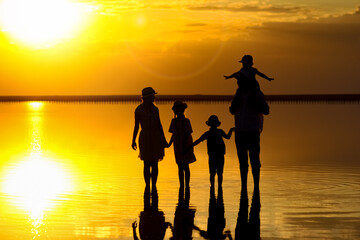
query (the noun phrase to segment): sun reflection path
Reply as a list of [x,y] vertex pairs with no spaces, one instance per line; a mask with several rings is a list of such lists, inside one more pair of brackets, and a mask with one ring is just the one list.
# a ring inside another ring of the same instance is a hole
[[42,118],[41,110],[44,104],[33,102],[28,104],[32,113],[29,119],[32,127],[31,137],[29,153],[22,159],[6,172],[3,184],[3,192],[8,195],[11,202],[19,208],[27,212],[33,227],[32,231],[37,237],[42,226],[45,212],[53,209],[55,205],[59,203],[63,195],[71,192],[73,188],[71,177],[62,165],[58,162],[51,158],[45,157],[41,150],[42,126]]

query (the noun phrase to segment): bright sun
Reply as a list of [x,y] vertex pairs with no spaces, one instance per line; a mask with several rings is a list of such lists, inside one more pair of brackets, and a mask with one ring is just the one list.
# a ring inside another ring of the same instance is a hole
[[81,23],[83,17],[84,11],[83,5],[66,0],[3,0],[0,4],[0,20],[2,31],[7,32],[15,39],[29,45],[40,47],[47,45],[52,45],[61,40],[72,37]]

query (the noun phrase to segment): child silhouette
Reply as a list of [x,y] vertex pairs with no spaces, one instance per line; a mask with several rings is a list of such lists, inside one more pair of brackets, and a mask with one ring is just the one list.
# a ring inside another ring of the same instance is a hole
[[189,164],[196,161],[192,146],[193,140],[191,135],[192,131],[191,125],[189,119],[185,117],[184,112],[187,107],[187,104],[181,101],[175,101],[172,109],[175,115],[170,124],[169,132],[172,133],[172,136],[167,147],[170,147],[173,142],[174,144],[174,149],[175,159],[178,166],[178,173],[180,185],[181,188],[184,188],[184,180],[186,188],[189,188],[190,180],[190,173]]
[[231,128],[227,135],[222,129],[218,129],[221,123],[216,115],[211,115],[206,123],[211,128],[206,132],[197,140],[193,144],[194,147],[201,142],[207,139],[207,146],[209,158],[209,165],[210,179],[211,187],[214,187],[215,175],[218,174],[218,187],[222,186],[223,174],[224,160],[225,150],[225,146],[223,138],[230,139],[230,138],[234,129],[235,128]]
[[253,57],[250,55],[244,55],[242,58],[241,62],[243,66],[239,71],[234,73],[229,76],[223,76],[226,78],[224,79],[235,78],[239,81],[249,81],[250,86],[252,91],[260,91],[260,87],[255,77],[257,75],[261,76],[261,77],[270,81],[274,80],[274,78],[271,78],[260,72],[255,68],[251,67],[253,66]]

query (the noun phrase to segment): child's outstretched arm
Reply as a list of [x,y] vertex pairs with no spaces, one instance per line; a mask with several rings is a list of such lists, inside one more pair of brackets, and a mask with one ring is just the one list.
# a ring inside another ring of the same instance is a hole
[[240,73],[238,72],[236,72],[228,76],[224,75],[225,79],[229,79],[234,77],[238,74]]
[[274,80],[274,78],[271,78],[265,75],[265,74],[258,71],[255,73],[265,79],[269,80],[270,81]]
[[228,135],[227,133],[226,135],[224,131],[224,136],[222,136],[226,139],[230,139],[233,131],[235,130],[234,126],[232,129],[231,127],[228,133]]

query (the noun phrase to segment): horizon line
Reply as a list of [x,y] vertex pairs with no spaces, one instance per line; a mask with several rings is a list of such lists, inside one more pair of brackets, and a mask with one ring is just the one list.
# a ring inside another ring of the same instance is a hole
[[[19,96],[0,96],[0,102],[22,102],[35,101],[58,102],[141,102],[141,95],[33,95]],[[335,103],[344,102],[356,102],[360,103],[360,94],[273,94],[264,96],[268,102],[337,102]],[[199,94],[166,94],[160,95],[160,94],[156,96],[156,102],[171,102],[177,100],[181,100],[193,102],[230,102],[234,95],[221,95]]]

